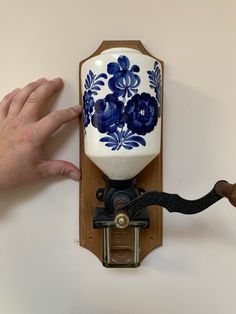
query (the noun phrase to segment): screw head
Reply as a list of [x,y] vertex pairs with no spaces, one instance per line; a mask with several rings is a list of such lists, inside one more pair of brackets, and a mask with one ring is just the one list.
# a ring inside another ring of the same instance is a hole
[[124,217],[120,217],[118,220],[118,224],[122,226],[125,224],[125,220]]
[[99,201],[103,201],[104,193],[104,189],[98,189],[96,192],[96,196]]

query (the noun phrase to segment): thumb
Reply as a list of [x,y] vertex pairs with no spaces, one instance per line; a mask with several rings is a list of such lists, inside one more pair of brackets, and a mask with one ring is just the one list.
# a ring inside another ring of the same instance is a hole
[[39,167],[39,169],[40,177],[57,176],[64,176],[69,177],[75,181],[79,181],[81,177],[81,173],[79,169],[71,163],[64,161],[59,160],[47,161],[45,160],[40,163],[38,167]]

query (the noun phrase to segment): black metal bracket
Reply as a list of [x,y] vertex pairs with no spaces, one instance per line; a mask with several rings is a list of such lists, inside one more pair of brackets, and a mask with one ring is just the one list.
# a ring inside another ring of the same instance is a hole
[[[121,212],[120,209],[121,208],[128,203],[144,193],[146,193],[144,189],[136,187],[136,182],[135,178],[127,180],[110,180],[109,178],[105,177],[106,188],[98,188],[96,192],[96,196],[98,200],[104,202],[104,207],[96,207],[93,218],[93,227],[95,228],[116,227],[115,218],[116,215]],[[146,208],[143,206],[139,211],[133,218],[129,220],[128,227],[132,227],[149,228],[149,220]]]
[[[109,215],[104,207],[97,207],[95,210],[93,218],[93,228],[97,229],[101,228],[112,227],[116,227],[116,225],[114,221],[114,215]],[[142,208],[139,212],[129,223],[129,227],[134,227],[145,228],[145,229],[149,227],[149,219],[146,208]]]

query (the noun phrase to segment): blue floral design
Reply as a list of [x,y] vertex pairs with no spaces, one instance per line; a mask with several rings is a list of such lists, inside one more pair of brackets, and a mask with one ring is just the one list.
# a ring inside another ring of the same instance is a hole
[[129,150],[139,147],[140,145],[145,146],[146,142],[143,136],[154,130],[160,116],[161,86],[161,72],[157,60],[154,64],[153,71],[147,71],[150,87],[155,90],[156,98],[145,92],[138,94],[138,87],[141,81],[140,77],[136,74],[141,70],[137,65],[130,66],[129,58],[123,55],[118,57],[117,62],[108,63],[107,68],[107,73],[111,75],[108,81],[108,86],[112,93],[105,96],[105,98],[95,100],[94,98],[105,84],[103,80],[108,78],[107,74],[103,73],[96,75],[90,70],[86,77],[84,85],[85,89],[83,97],[83,117],[85,129],[91,123],[93,127],[97,128],[99,132],[105,134],[100,140],[107,147],[114,151],[122,148]]
[[101,142],[106,142],[105,146],[109,147],[113,150],[118,150],[122,147],[129,150],[133,149],[134,147],[138,147],[140,144],[146,147],[146,143],[144,138],[140,136],[136,135],[134,135],[134,133],[129,130],[124,131],[122,130],[120,131],[116,130],[115,132],[106,134],[108,135],[100,139]]
[[125,96],[131,97],[133,93],[137,93],[138,91],[137,87],[138,87],[141,81],[139,76],[136,73],[140,71],[140,69],[137,65],[133,65],[129,70],[130,64],[130,63],[129,59],[125,56],[119,56],[117,64],[116,62],[112,62],[107,65],[107,72],[113,76],[109,79],[108,84],[111,91],[118,97],[122,96],[123,97],[127,97]]
[[84,127],[87,127],[89,125],[90,121],[90,117],[92,112],[93,112],[94,102],[94,98],[92,96],[92,91],[90,90],[86,91],[85,90],[83,97],[83,119]]
[[90,70],[85,80],[84,87],[85,87],[85,91],[83,97],[83,120],[84,128],[85,128],[89,125],[92,113],[94,108],[94,104],[95,102],[93,96],[96,96],[101,89],[101,85],[102,86],[106,84],[101,80],[103,79],[107,79],[107,75],[104,73],[98,74],[100,75],[96,75]]
[[157,124],[158,118],[158,106],[157,101],[154,97],[147,93],[143,92],[141,95],[137,94],[132,97],[127,103],[125,108],[125,112],[124,119],[127,124],[128,129],[129,129],[134,133],[136,133],[140,135],[144,135],[151,132]]
[[105,98],[106,99],[98,99],[96,102],[94,107],[95,111],[92,117],[92,125],[97,128],[99,132],[104,133],[108,132],[111,133],[116,131],[118,127],[122,128],[124,125],[124,121],[122,118],[122,111],[124,106],[123,102],[119,100],[116,96],[112,94],[108,94]]
[[93,95],[97,95],[99,90],[101,90],[101,86],[103,86],[106,84],[100,79],[107,79],[107,74],[103,73],[96,75],[90,70],[85,80],[85,82],[84,86],[86,90],[91,90]]
[[[149,78],[150,88],[154,89],[156,96],[156,98],[158,102],[158,106],[160,106],[161,98],[161,71],[160,69],[159,64],[156,60],[154,64],[154,70],[152,71],[147,71],[148,76]],[[160,111],[159,109],[159,113],[160,115]]]

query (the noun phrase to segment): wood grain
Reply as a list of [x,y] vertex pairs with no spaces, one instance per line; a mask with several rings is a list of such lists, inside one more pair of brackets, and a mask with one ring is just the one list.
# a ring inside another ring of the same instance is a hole
[[[103,257],[103,239],[102,230],[93,229],[93,215],[95,207],[103,206],[103,204],[97,200],[95,194],[98,187],[104,187],[103,174],[87,157],[84,152],[84,145],[82,121],[80,121],[80,166],[82,170],[82,177],[80,185],[80,213],[79,217],[80,235],[80,245],[86,248],[92,252],[102,261]],[[162,244],[162,208],[159,206],[153,206],[148,209],[150,220],[150,228],[141,231],[141,260],[151,251]],[[162,191],[162,144],[161,146],[161,152],[137,177],[137,186],[145,189],[146,191],[151,190],[157,190]],[[83,63],[87,60],[99,54],[106,49],[118,47],[124,47],[137,49],[144,54],[153,57],[161,63],[163,72],[163,61],[151,55],[144,47],[141,42],[137,40],[129,41],[124,41],[103,41],[97,50],[90,56],[80,62],[79,69],[80,99],[80,103],[82,104],[82,95],[81,68]],[[163,118],[162,120],[162,131],[163,129]],[[163,138],[163,131],[162,133],[162,140]]]

